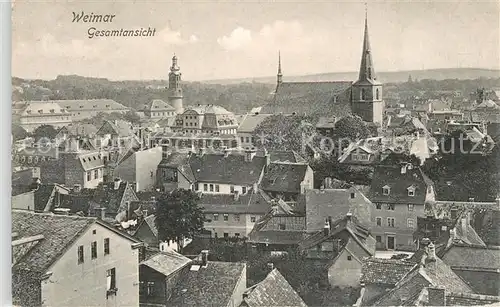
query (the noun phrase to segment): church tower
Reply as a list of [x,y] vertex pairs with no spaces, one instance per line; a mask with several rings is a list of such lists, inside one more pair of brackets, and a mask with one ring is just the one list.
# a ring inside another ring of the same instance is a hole
[[283,77],[281,67],[281,59],[280,52],[279,50],[278,57],[278,64],[277,81],[277,86],[279,87],[282,83],[282,79]]
[[377,81],[373,64],[368,32],[368,27],[367,14],[365,14],[365,22],[364,37],[361,61],[358,80],[352,85],[351,96],[351,104],[353,113],[359,115],[365,122],[374,122],[381,126],[383,119],[383,113],[384,103],[382,97],[382,84]]
[[169,93],[168,100],[169,104],[174,107],[177,114],[182,114],[184,110],[183,107],[183,95],[181,85],[180,87],[181,77],[180,68],[177,63],[177,58],[174,53],[172,60],[172,66],[170,67],[169,78],[169,87],[168,91]]

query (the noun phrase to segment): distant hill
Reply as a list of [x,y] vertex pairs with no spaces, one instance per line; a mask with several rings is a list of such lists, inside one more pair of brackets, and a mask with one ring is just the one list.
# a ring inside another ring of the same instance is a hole
[[[475,68],[445,68],[443,69],[413,70],[409,71],[385,72],[377,72],[378,79],[382,82],[387,83],[407,82],[409,75],[414,80],[431,79],[435,80],[456,79],[461,80],[483,78],[500,78],[500,70]],[[356,81],[359,72],[341,72],[339,73],[327,73],[299,76],[284,76],[284,81],[298,82],[303,81]],[[247,82],[268,83],[273,84],[277,81],[275,76],[269,76],[271,77],[252,78],[230,79],[212,80],[202,81],[203,83],[214,84],[231,84]]]

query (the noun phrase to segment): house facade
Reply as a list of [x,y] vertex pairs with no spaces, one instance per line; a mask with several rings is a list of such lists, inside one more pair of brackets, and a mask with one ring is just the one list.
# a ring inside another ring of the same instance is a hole
[[425,217],[425,203],[431,201],[435,201],[435,192],[433,183],[422,171],[419,167],[414,166],[411,164],[404,163],[398,166],[380,166],[375,169],[372,182],[370,189],[370,199],[374,205],[374,209],[372,213],[372,232],[376,239],[378,249],[397,250],[413,250],[417,247],[414,241],[413,234],[417,226],[417,217]]
[[18,211],[13,211],[13,232],[17,235],[13,239],[13,300],[21,305],[54,306],[139,306],[139,249],[142,243],[94,218],[40,214]]

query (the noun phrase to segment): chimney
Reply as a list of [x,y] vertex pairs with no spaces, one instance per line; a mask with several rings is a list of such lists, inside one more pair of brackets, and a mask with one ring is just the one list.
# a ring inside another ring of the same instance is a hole
[[79,184],[75,184],[73,190],[73,192],[77,193],[81,192],[81,185]]
[[95,214],[98,219],[103,220],[105,219],[105,216],[106,208],[102,207],[95,209]]
[[446,300],[445,289],[441,287],[429,287],[428,289],[427,287],[428,295],[428,305],[431,306],[446,306]]
[[253,192],[255,195],[258,191],[258,184],[257,183],[253,183]]
[[245,153],[245,162],[251,162],[256,153],[256,151],[252,149],[248,150],[246,150]]
[[208,255],[209,251],[207,250],[202,250],[201,253],[202,267],[206,267],[208,264]]
[[267,263],[267,267],[269,271],[272,271],[274,269],[274,265],[271,261],[270,263]]
[[435,248],[434,244],[431,241],[427,247],[427,261],[431,262],[432,261],[436,261],[436,257]]
[[118,190],[120,186],[121,182],[121,179],[119,178],[115,178],[114,181],[114,190]]
[[326,219],[325,224],[323,228],[323,232],[324,236],[328,236],[330,232],[330,226],[328,220],[327,221]]
[[404,164],[401,166],[401,174],[406,174],[407,166],[408,165]]

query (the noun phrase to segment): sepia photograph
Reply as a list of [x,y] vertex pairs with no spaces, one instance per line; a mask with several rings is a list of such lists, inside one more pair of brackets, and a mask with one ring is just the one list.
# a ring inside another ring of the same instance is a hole
[[166,0],[89,1],[85,0],[14,0],[10,3],[11,25],[10,134],[10,241],[10,263],[11,305],[25,307],[108,306],[158,307],[489,306],[500,305],[500,1],[398,1]]

